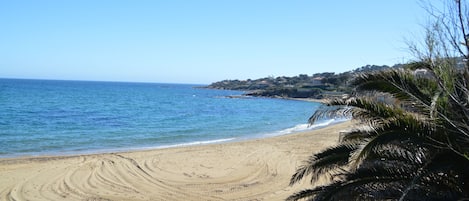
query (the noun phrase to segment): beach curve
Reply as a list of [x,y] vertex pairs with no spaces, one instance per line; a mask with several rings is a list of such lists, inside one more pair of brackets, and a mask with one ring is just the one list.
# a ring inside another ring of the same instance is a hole
[[291,194],[308,186],[308,182],[290,187],[288,183],[291,176],[295,170],[309,155],[337,142],[340,130],[348,129],[351,125],[351,121],[342,123],[315,130],[295,134],[236,142],[195,146],[116,153],[71,156],[0,159],[0,200],[158,200],[283,200]]

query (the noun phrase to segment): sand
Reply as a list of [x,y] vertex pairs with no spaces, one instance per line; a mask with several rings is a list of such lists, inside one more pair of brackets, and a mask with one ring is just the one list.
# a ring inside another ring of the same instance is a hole
[[0,159],[0,200],[68,200],[93,201],[116,200],[283,200],[294,192],[311,186],[307,181],[292,187],[288,186],[290,177],[298,166],[311,154],[337,142],[339,133],[352,125],[349,121],[320,129],[296,134],[238,142],[151,150],[130,152],[73,156]]

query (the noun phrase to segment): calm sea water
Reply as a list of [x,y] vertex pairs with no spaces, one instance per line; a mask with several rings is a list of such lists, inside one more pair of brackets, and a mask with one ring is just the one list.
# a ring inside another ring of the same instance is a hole
[[219,142],[284,134],[304,129],[308,118],[320,104],[316,103],[286,100],[259,98],[225,98],[229,95],[239,95],[243,92],[193,88],[195,85],[102,82],[32,80],[0,79],[0,157],[10,157],[36,155],[59,155],[81,153],[89,153],[189,145]]

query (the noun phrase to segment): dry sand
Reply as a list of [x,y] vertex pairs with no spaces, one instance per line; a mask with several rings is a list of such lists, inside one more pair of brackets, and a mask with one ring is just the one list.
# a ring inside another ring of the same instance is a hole
[[269,138],[230,143],[119,153],[56,157],[47,157],[0,159],[0,200],[84,200],[88,201],[117,200],[283,200],[294,192],[309,187],[309,182],[289,187],[289,180],[294,171],[309,155],[337,142],[339,131],[346,129],[351,126],[351,121],[312,131]]

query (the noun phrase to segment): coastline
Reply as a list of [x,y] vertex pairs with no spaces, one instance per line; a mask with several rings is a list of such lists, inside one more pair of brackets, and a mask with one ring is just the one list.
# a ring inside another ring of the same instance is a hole
[[277,96],[279,97],[261,96],[254,96],[242,94],[243,95],[229,95],[225,97],[230,98],[235,98],[244,99],[253,97],[260,98],[270,98],[275,99],[292,100],[299,101],[312,102],[324,104],[325,104],[331,99],[325,98],[318,99],[314,98],[297,98],[285,97]]
[[[293,134],[299,133],[306,132],[342,123],[350,119],[328,119],[330,120],[320,121],[312,125],[306,124],[300,124],[284,129],[270,132],[266,133],[252,133],[248,136],[243,136],[196,141],[162,145],[152,146],[140,146],[124,148],[116,148],[96,149],[73,151],[50,152],[29,154],[19,154],[1,155],[0,160],[5,159],[36,158],[65,157],[81,155],[89,155],[104,154],[115,153],[134,152],[152,150],[172,148],[176,148],[194,146],[200,146],[223,143],[230,143],[260,139]],[[307,101],[305,100],[296,100],[299,101]]]
[[352,125],[350,121],[344,122],[313,130],[292,134],[243,141],[222,143],[125,152],[98,154],[66,156],[7,158],[0,159],[0,200],[64,200],[183,200],[189,198],[193,200],[260,200],[264,199],[273,200],[283,200],[289,195],[308,186],[309,182],[291,187],[288,186],[289,180],[295,169],[311,154],[337,142],[340,131],[347,129]]
[[317,105],[301,101],[280,101],[269,98],[254,98],[250,100],[236,100],[225,97],[240,94],[242,91],[206,90],[194,89],[194,85],[146,83],[125,83],[45,80],[1,80],[6,87],[5,93],[12,95],[5,103],[9,108],[0,120],[6,124],[1,124],[3,148],[0,152],[0,158],[12,158],[26,156],[57,155],[70,155],[113,152],[129,150],[137,150],[189,144],[207,144],[212,142],[261,137],[265,134],[269,134],[293,128],[302,128]]
[[328,99],[324,99],[326,98],[321,99],[309,98],[282,98],[284,99],[291,100],[304,101],[309,102],[313,102],[318,103],[325,104],[330,100]]

